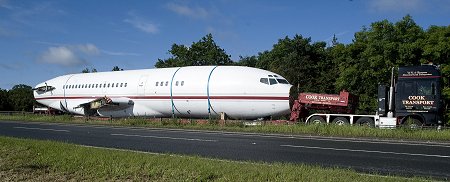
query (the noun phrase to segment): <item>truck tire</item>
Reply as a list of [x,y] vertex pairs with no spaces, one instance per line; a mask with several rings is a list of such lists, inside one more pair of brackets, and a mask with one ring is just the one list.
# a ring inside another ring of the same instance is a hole
[[409,117],[404,120],[403,125],[404,126],[411,129],[417,129],[423,126],[423,123],[418,119],[411,117]]
[[349,123],[348,119],[347,119],[344,117],[336,117],[332,122],[337,125],[341,126],[346,125],[350,124]]
[[359,118],[356,122],[357,125],[368,127],[374,127],[375,124],[374,123],[373,119],[365,117],[363,117]]
[[313,124],[326,124],[326,122],[324,118],[319,116],[315,116],[311,117],[308,121],[308,123]]

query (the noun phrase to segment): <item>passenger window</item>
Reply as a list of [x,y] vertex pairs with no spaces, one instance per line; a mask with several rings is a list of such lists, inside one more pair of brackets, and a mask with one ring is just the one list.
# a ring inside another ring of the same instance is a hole
[[106,88],[106,83],[105,84],[104,82],[103,87]]
[[181,81],[181,86],[185,85],[184,84],[184,81]]
[[119,83],[116,83],[116,87],[119,87]]
[[269,85],[268,78],[260,78],[260,82],[265,84]]
[[123,87],[123,83],[120,83],[120,87]]
[[114,83],[112,83],[111,85],[112,89],[114,87]]
[[98,88],[98,84],[97,85],[96,83],[95,88]]
[[110,83],[108,83],[107,85],[108,89],[110,87]]
[[160,83],[160,86],[164,86],[162,85],[164,84],[162,80]]
[[158,83],[157,81],[155,86],[158,86],[159,85],[159,81]]
[[165,84],[165,86],[168,86],[168,81],[166,81]]
[[277,84],[277,81],[274,79],[270,78],[269,81],[271,86],[272,85]]
[[178,86],[179,80],[178,82],[177,80],[175,85]]
[[127,87],[127,83],[125,83],[124,87]]

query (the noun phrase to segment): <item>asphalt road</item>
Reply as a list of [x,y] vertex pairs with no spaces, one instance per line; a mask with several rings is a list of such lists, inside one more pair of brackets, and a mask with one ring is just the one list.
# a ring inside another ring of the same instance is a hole
[[361,140],[345,138],[314,137],[306,136],[274,135],[228,132],[164,129],[99,126],[63,124],[34,123],[7,121],[0,121],[0,135],[6,136],[61,141],[90,146],[125,149],[159,153],[170,153],[194,155],[224,159],[250,161],[283,162],[313,164],[329,167],[337,167],[350,168],[363,172],[410,176],[423,176],[436,177],[442,179],[450,179],[450,144],[440,143],[401,142],[397,141],[375,140]]

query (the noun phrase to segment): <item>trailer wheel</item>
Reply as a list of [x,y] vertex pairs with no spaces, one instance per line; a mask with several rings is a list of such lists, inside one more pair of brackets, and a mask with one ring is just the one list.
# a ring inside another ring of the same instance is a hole
[[357,125],[368,127],[374,127],[374,123],[373,119],[365,117],[362,117],[360,118],[356,121]]
[[341,126],[346,125],[350,124],[349,123],[348,119],[347,119],[344,117],[336,117],[332,122],[337,125]]
[[420,120],[412,117],[408,117],[403,123],[403,125],[411,129],[416,129],[420,128],[423,124]]
[[315,116],[311,117],[308,121],[308,123],[315,124],[325,124],[326,122],[323,117],[318,116]]

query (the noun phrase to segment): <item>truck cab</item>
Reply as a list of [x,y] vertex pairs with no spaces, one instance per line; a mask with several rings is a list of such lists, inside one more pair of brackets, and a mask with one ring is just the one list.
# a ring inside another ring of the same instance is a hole
[[442,124],[442,112],[443,105],[441,95],[441,75],[437,66],[431,65],[420,65],[422,66],[400,67],[398,70],[398,76],[395,95],[395,116],[399,124],[433,125]]

